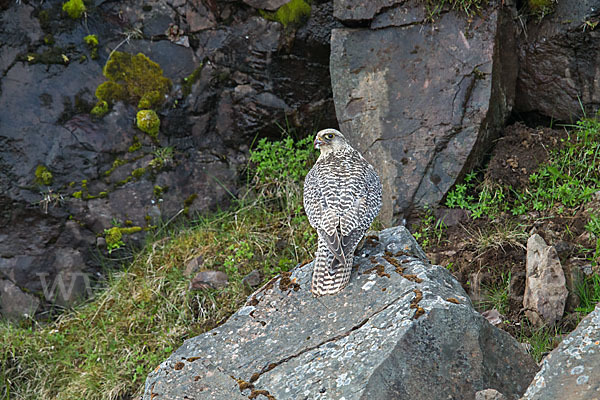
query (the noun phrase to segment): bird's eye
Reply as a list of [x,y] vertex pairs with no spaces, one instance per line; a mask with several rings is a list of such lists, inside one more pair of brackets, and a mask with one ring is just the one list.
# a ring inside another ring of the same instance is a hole
[[327,133],[325,136],[325,138],[329,140],[333,139],[334,135],[333,133]]

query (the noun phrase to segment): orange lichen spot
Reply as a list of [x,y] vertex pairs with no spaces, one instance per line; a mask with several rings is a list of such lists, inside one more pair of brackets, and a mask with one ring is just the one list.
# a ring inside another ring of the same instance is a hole
[[375,266],[364,271],[363,274],[369,274],[373,272],[374,271],[376,272],[378,276],[390,278],[391,276],[387,273],[385,272],[385,268],[383,265],[379,264]]
[[190,357],[186,359],[189,362],[193,362],[199,359],[201,359],[201,357],[197,356],[193,356],[195,357]]
[[460,301],[455,298],[447,298],[446,301],[456,304],[461,304]]
[[175,364],[173,368],[176,370],[180,370],[184,368],[184,363],[180,361]]
[[255,373],[251,375],[250,381],[251,383],[255,382],[260,376],[260,374],[259,373]]
[[422,279],[417,277],[417,275],[413,274],[404,274],[402,275],[405,279],[416,282],[417,283],[421,283],[422,281]]
[[290,279],[291,273],[292,272],[282,272],[280,276],[281,276],[279,284],[279,288],[282,292],[288,290],[293,289],[294,291],[298,291],[300,287],[300,285],[293,280]]
[[413,291],[415,294],[415,298],[411,301],[410,308],[418,308],[418,303],[422,300],[423,296],[422,292],[418,289],[414,289]]
[[421,307],[417,307],[417,308],[413,316],[413,319],[417,319],[425,313],[425,310]]

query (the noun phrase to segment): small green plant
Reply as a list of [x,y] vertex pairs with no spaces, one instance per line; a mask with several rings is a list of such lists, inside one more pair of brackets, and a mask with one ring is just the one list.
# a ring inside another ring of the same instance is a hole
[[542,19],[547,15],[553,12],[557,2],[557,0],[528,0],[527,3],[529,10],[532,15],[536,16],[538,20]]
[[84,37],[84,41],[91,51],[91,58],[93,59],[97,59],[98,57],[98,48],[99,42],[97,36],[98,35],[92,34]]
[[546,327],[540,328],[534,328],[527,320],[521,321],[521,332],[518,339],[520,342],[528,343],[530,347],[528,351],[534,360],[539,363],[545,355],[554,349],[558,345],[561,335],[561,331],[556,327],[550,328]]
[[85,4],[84,6],[83,0],[70,0],[62,5],[62,10],[68,14],[70,18],[75,19],[79,19],[85,13],[86,9]]
[[223,265],[228,276],[233,277],[240,276],[239,269],[240,271],[239,264],[247,262],[253,258],[254,253],[249,243],[245,242],[242,242],[230,245],[227,249],[228,255]]
[[444,234],[446,226],[441,219],[436,219],[431,207],[425,207],[421,216],[420,223],[413,227],[413,236],[424,250],[433,244],[439,245]]
[[511,281],[511,271],[500,273],[500,281],[495,284],[491,284],[483,286],[486,298],[478,304],[481,307],[485,310],[495,309],[499,312],[504,315],[508,312],[509,308],[510,283]]
[[302,212],[301,195],[301,183],[308,172],[316,157],[311,138],[306,138],[295,142],[291,137],[287,136],[280,141],[272,142],[264,138],[259,141],[255,149],[250,151],[250,160],[253,164],[254,177],[253,183],[266,198],[279,200],[282,207],[294,213]]
[[104,232],[107,247],[109,254],[114,250],[118,249],[125,245],[122,239],[122,233],[120,228],[115,226],[109,229],[105,229]]
[[595,308],[596,304],[600,301],[600,276],[597,272],[583,279],[580,283],[576,285],[576,292],[580,301],[580,306],[575,310],[586,314],[592,312]]
[[174,149],[170,145],[166,147],[161,147],[155,150],[153,154],[155,158],[150,162],[150,166],[154,168],[159,169],[172,163],[173,161]]

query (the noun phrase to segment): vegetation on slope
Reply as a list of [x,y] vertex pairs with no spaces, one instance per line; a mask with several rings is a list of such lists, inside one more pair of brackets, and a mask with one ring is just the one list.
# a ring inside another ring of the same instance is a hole
[[[504,143],[504,153],[493,155],[486,170],[470,172],[447,196],[445,204],[449,209],[464,209],[469,216],[467,220],[450,228],[446,227],[442,219],[435,216],[433,210],[426,210],[412,227],[412,231],[434,262],[447,266],[468,291],[475,294],[474,303],[482,311],[495,309],[501,313],[502,322],[499,326],[530,346],[530,351],[537,361],[558,344],[563,334],[572,330],[582,317],[593,310],[600,297],[600,122],[596,119],[583,119],[573,126],[566,126],[560,130],[528,128],[522,125],[516,129],[527,132],[514,138],[513,148]],[[532,232],[541,233],[549,244],[559,246],[559,255],[566,273],[570,298],[565,315],[556,326],[539,329],[534,328],[523,314],[521,297],[524,286],[525,261],[527,240]],[[544,151],[545,159],[539,164],[535,163],[535,146]],[[527,163],[533,163],[532,171],[525,173]],[[589,275],[583,274],[582,269],[586,269]]]
[[[140,391],[147,374],[161,362],[186,339],[211,329],[225,319],[243,304],[251,290],[242,284],[242,277],[258,268],[266,281],[275,275],[309,259],[314,251],[316,237],[301,207],[301,183],[315,157],[311,138],[295,142],[289,137],[280,142],[260,141],[251,156],[253,166],[249,171],[250,188],[244,197],[236,200],[233,209],[197,217],[190,225],[177,227],[163,226],[124,270],[112,273],[109,280],[93,300],[66,313],[55,321],[46,325],[30,320],[17,325],[0,322],[0,399],[125,399]],[[201,269],[225,271],[229,278],[229,286],[220,290],[189,290],[190,277],[183,276],[186,264],[199,255],[204,259]]]

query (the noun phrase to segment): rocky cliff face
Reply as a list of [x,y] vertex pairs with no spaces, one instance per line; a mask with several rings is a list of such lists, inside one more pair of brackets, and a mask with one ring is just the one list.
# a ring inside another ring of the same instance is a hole
[[[99,277],[96,253],[122,241],[134,246],[141,242],[146,230],[174,216],[226,205],[241,183],[237,173],[246,165],[248,148],[257,135],[279,136],[278,125],[286,120],[292,126],[316,128],[336,125],[328,69],[330,30],[335,24],[330,3],[315,3],[305,24],[286,27],[261,17],[258,9],[236,2],[192,2],[168,0],[149,3],[136,1],[87,3],[86,15],[72,20],[62,9],[62,2],[6,3],[0,16],[0,102],[0,282],[24,289],[16,295],[2,294],[2,303],[15,314],[23,296],[35,303],[36,298],[66,305],[88,294],[89,281]],[[96,100],[96,87],[107,80],[102,69],[113,49],[134,55],[142,53],[158,65],[173,85],[162,106],[157,108],[161,126],[156,139],[136,128],[136,104],[118,101],[101,120],[90,115]],[[84,37],[96,34],[97,46],[86,44]],[[119,226],[112,237],[105,230]],[[30,306],[20,311],[31,313]]]
[[337,295],[314,298],[310,292],[311,264],[301,266],[271,282],[248,299],[248,303],[220,327],[187,341],[147,378],[144,399],[179,399],[192,398],[215,399],[419,399],[474,399],[476,392],[489,388],[496,389],[510,399],[519,398],[537,370],[535,363],[510,335],[492,326],[474,310],[467,295],[445,268],[429,264],[420,248],[404,226],[385,230],[367,237],[366,244],[355,259],[356,267],[349,285]]

